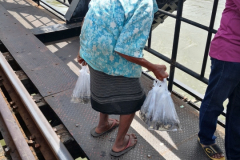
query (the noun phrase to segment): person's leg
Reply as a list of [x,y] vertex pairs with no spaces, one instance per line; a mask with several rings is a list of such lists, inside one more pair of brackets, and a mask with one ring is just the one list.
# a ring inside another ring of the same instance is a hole
[[[102,133],[108,130],[112,127],[113,121],[114,120],[109,119],[109,118],[108,114],[106,114],[100,113],[99,121],[98,125],[95,130],[96,133]],[[117,122],[116,125],[119,123],[116,119]]]
[[[200,111],[199,126],[200,130],[198,135],[200,139],[200,143],[206,146],[210,145],[215,144],[215,140],[216,138],[214,135],[215,129],[216,131],[217,119],[218,117],[224,109],[223,107],[223,103],[231,94],[236,86],[237,82],[236,79],[236,75],[234,75],[232,70],[233,68],[232,63],[228,62],[221,61],[214,59],[212,59],[211,73],[210,75],[209,82],[206,93],[201,106]],[[222,156],[218,154],[217,154],[213,157],[218,158]]]
[[226,121],[225,144],[227,159],[230,160],[240,160],[240,83],[239,83],[232,94],[229,98],[229,103],[227,107]]
[[113,146],[112,150],[116,152],[122,151],[127,145],[129,141],[129,137],[130,139],[130,146],[133,146],[136,142],[137,144],[137,140],[135,136],[136,135],[130,134],[132,135],[127,135],[127,132],[131,124],[134,117],[135,113],[127,115],[120,115],[120,122],[118,132],[115,143]]

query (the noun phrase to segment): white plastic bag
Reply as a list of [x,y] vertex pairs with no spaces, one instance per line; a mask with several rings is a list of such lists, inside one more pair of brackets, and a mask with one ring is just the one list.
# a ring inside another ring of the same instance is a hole
[[74,89],[73,92],[71,102],[76,103],[82,103],[86,104],[90,102],[90,76],[88,72],[88,67],[86,66],[82,66],[82,69],[78,72],[80,72],[79,76]]
[[150,130],[171,131],[176,131],[180,129],[180,122],[177,114],[175,108],[171,95],[167,88],[167,83],[165,78],[163,82],[162,82],[158,80],[155,80],[153,85],[155,86],[150,90],[142,107],[141,106],[140,115],[141,119],[148,125],[148,129]]

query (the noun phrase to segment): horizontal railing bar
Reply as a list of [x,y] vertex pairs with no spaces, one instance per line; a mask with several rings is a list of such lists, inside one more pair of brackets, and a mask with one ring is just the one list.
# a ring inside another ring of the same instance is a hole
[[175,79],[173,83],[173,84],[187,93],[194,97],[198,100],[202,101],[204,97],[205,96],[201,94],[196,91],[183,83]]
[[69,7],[69,5],[59,0],[55,0],[62,4],[68,7]]
[[50,5],[40,0],[41,4],[42,3],[54,11],[62,16],[64,16],[64,14],[55,9]]
[[[202,100],[203,99],[203,95],[202,95],[196,91],[192,89],[191,89],[187,91],[191,95],[198,100]],[[186,85],[182,85],[184,84],[178,81],[179,80],[174,79],[173,82],[173,84],[177,86],[179,88],[185,91],[186,87]],[[155,78],[147,73],[150,71],[142,71],[143,74],[147,77],[152,80],[155,80]],[[169,80],[168,77],[167,80]],[[190,88],[189,86],[188,88]],[[199,111],[199,108],[198,109]]]
[[216,34],[217,32],[218,31],[214,29],[210,30],[209,27],[205,26],[201,24],[190,20],[182,17],[181,20],[184,22],[192,25],[205,30],[207,31],[211,31],[209,32]]
[[160,53],[156,51],[151,48],[148,48],[146,45],[144,49],[145,50],[149,52],[159,58],[165,61],[170,64],[171,63],[171,59],[167,57],[162,54],[160,54]]
[[168,12],[164,10],[160,9],[158,9],[158,11],[164,14],[173,18],[176,18],[176,15]]
[[[206,84],[208,84],[208,79],[204,78],[206,77],[201,77],[200,74],[197,73],[184,66],[177,62],[176,62],[175,66],[179,69],[190,75],[195,78],[201,81]],[[171,64],[171,60],[167,57],[154,50],[150,48],[149,50],[148,47],[145,47],[144,49],[154,55],[170,64]]]
[[197,27],[207,31],[209,30],[209,27],[205,26],[201,24],[190,20],[182,17],[181,19],[182,21]]
[[[186,104],[188,104],[192,107],[198,111],[200,111],[200,110],[199,106],[198,106],[192,102],[190,101]],[[219,125],[225,128],[225,121],[224,121],[220,119],[218,119],[217,122]],[[176,96],[180,98],[182,98],[182,96],[176,92],[174,91],[171,92]],[[226,115],[223,111],[221,114],[226,117],[225,115]]]
[[60,19],[64,21],[66,21],[66,19],[64,19],[62,15],[60,15],[53,11],[49,9],[49,7],[47,5],[43,4],[41,5],[40,2],[39,0],[38,2],[37,2],[39,6],[40,6],[40,5],[45,9],[49,12],[51,13]]
[[[173,80],[173,84],[179,88],[184,91],[198,100],[202,101],[204,97],[205,96],[199,93],[193,89],[187,86],[179,81],[175,79]],[[144,71],[145,75],[146,74],[151,71],[146,70],[148,71]],[[151,79],[154,79],[152,76]]]
[[208,84],[208,79],[204,77],[201,77],[201,75],[195,72],[184,66],[179,63],[176,63],[176,67],[181,70],[185,72],[186,73],[187,73],[193,77],[201,81],[206,84]]
[[[201,99],[201,100],[203,99],[203,95],[202,95],[196,91],[192,89],[188,90],[187,93],[188,93],[194,97],[198,100]],[[175,79],[173,80],[173,84],[184,91],[185,91],[186,87],[186,86],[187,85],[182,85],[184,84],[179,81]],[[156,79],[147,73],[148,72],[143,71],[142,73],[150,79],[153,80],[154,80]],[[196,105],[192,103],[189,103],[193,108],[199,111],[200,110],[199,106]],[[219,124],[224,127],[225,127],[225,124],[220,120],[218,120],[218,124]],[[175,94],[173,95],[177,95],[178,97],[181,95],[174,91],[171,92]],[[226,113],[224,112],[221,113],[221,114],[226,117]],[[189,87],[187,87],[187,88],[191,88]],[[168,78],[167,79],[168,81]]]
[[[218,31],[214,29],[210,30],[209,27],[205,26],[201,24],[185,18],[181,17],[181,21],[183,21],[184,22],[192,25],[207,31],[209,31],[216,34],[217,32]],[[159,9],[160,12],[173,18],[176,18],[176,15],[168,12],[161,9]]]

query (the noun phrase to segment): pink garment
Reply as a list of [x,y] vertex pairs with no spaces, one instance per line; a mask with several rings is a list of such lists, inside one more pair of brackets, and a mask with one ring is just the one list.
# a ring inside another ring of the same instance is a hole
[[212,40],[209,54],[211,57],[219,60],[231,62],[240,62],[240,0],[226,0],[226,7],[223,12],[220,27],[213,40]]

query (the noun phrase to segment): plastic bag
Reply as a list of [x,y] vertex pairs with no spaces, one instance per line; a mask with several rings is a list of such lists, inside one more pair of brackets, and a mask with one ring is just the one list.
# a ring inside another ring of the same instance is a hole
[[153,85],[154,87],[149,92],[139,113],[140,113],[140,118],[148,125],[148,129],[150,130],[171,131],[176,131],[180,129],[180,122],[177,114],[175,108],[173,101],[171,97],[171,93],[169,91],[168,92],[166,79],[162,82],[158,80],[155,80]]
[[71,102],[76,103],[82,103],[86,104],[90,102],[90,76],[88,72],[88,67],[86,66],[82,66],[82,69],[78,72],[80,72],[80,74],[76,83],[75,87],[73,91]]

